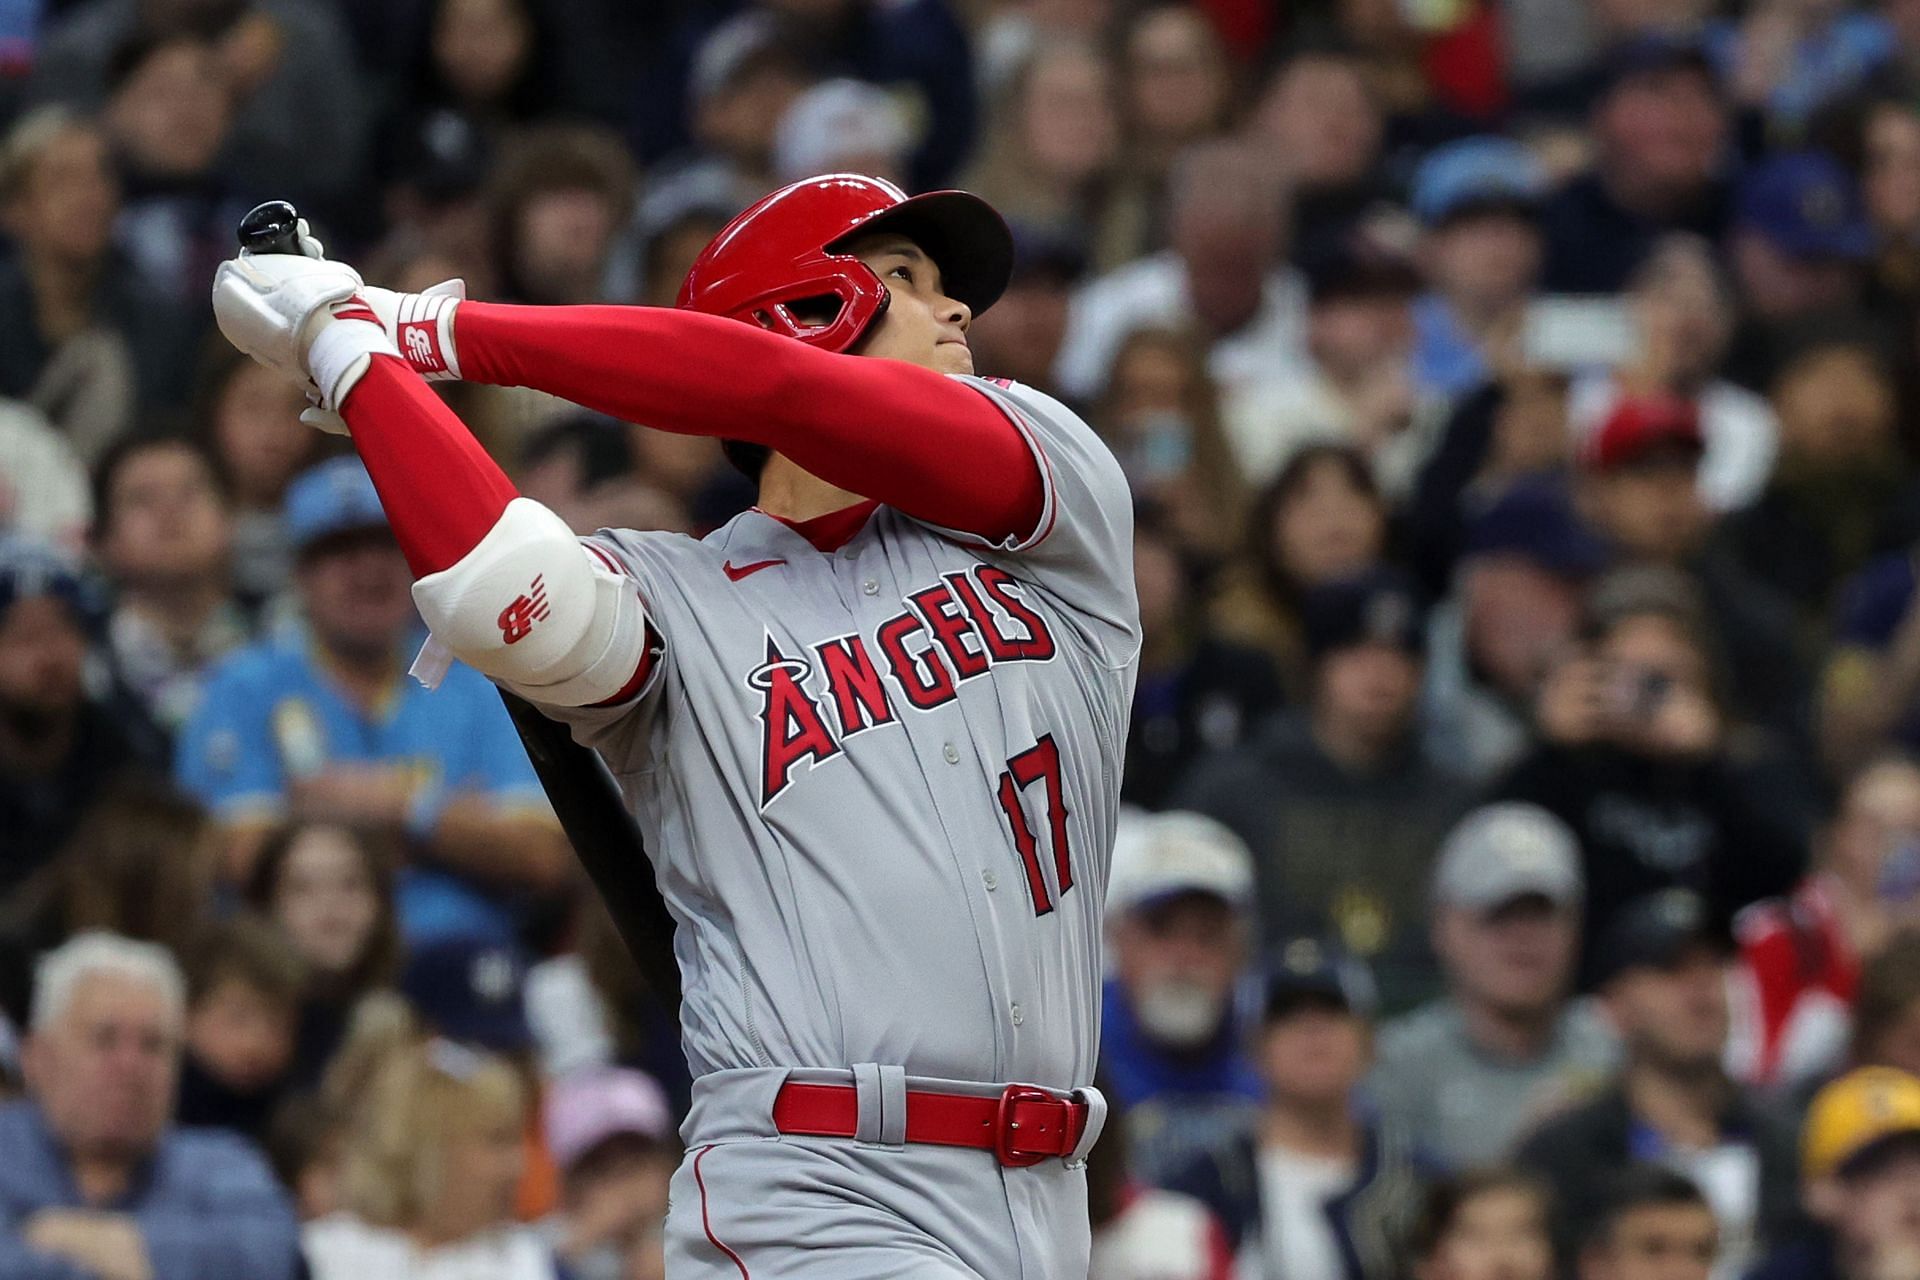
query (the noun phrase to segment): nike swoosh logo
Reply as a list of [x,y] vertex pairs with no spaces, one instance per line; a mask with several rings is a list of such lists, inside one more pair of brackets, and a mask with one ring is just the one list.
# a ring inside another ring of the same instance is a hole
[[770,559],[739,566],[735,566],[729,561],[723,563],[723,571],[730,580],[737,582],[763,569],[787,563],[784,559]]

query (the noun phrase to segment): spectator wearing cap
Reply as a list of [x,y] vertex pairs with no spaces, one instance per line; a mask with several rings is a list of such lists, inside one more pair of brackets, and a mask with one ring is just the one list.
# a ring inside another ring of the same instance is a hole
[[782,184],[824,173],[851,172],[865,174],[898,183],[904,180],[915,139],[907,110],[899,99],[882,87],[857,80],[841,78],[823,81],[804,90],[785,108],[775,129],[773,159],[775,181]]
[[1399,1122],[1435,1158],[1455,1169],[1493,1164],[1508,1155],[1517,1136],[1548,1111],[1609,1074],[1617,1057],[1613,1038],[1588,1007],[1569,1003],[1578,948],[1582,878],[1576,837],[1558,818],[1535,806],[1510,802],[1484,806],[1461,821],[1442,848],[1433,883],[1433,943],[1447,980],[1447,995],[1382,1027],[1370,1091],[1383,1114]]
[[1612,548],[1614,565],[1663,567],[1682,573],[1698,596],[1714,640],[1725,656],[1730,695],[1741,714],[1799,744],[1809,738],[1807,680],[1797,643],[1792,606],[1744,568],[1733,553],[1714,539],[1715,517],[1699,492],[1698,475],[1707,445],[1696,402],[1662,393],[1621,397],[1582,441],[1576,496],[1581,514]]
[[1920,1079],[1894,1068],[1871,1066],[1857,1069],[1828,1084],[1815,1097],[1807,1113],[1802,1136],[1802,1176],[1807,1210],[1824,1232],[1780,1249],[1749,1275],[1749,1280],[1880,1280],[1920,1273]]
[[[1286,262],[1290,205],[1286,183],[1271,155],[1246,143],[1222,140],[1199,143],[1182,153],[1168,175],[1168,248],[1095,277],[1075,291],[1055,372],[1055,383],[1071,402],[1088,403],[1098,398],[1117,351],[1129,333],[1144,327],[1193,327],[1207,344],[1209,369],[1221,391],[1225,417],[1258,411],[1253,395],[1275,377],[1276,364],[1304,351],[1305,284]],[[1257,415],[1247,431],[1258,434]]]
[[1794,1088],[1825,1077],[1846,1061],[1852,1008],[1859,989],[1862,966],[1885,949],[1899,932],[1920,925],[1920,767],[1904,757],[1886,757],[1868,764],[1847,780],[1838,807],[1818,838],[1816,869],[1789,894],[1752,905],[1736,919],[1741,962],[1735,973],[1736,1029],[1730,1067],[1740,1079],[1761,1086]]
[[84,679],[91,641],[98,633],[104,614],[97,589],[70,560],[43,544],[0,533],[0,890],[9,889],[49,862],[115,776],[158,770],[164,765],[165,744],[134,708],[91,694]]
[[1720,1252],[1720,1230],[1712,1207],[1693,1180],[1661,1165],[1632,1163],[1606,1182],[1589,1231],[1580,1248],[1577,1273],[1579,1280],[1709,1280]]
[[1379,570],[1311,589],[1302,596],[1301,615],[1311,664],[1309,705],[1277,717],[1249,745],[1198,767],[1176,798],[1180,805],[1218,818],[1239,835],[1254,853],[1261,928],[1265,934],[1313,931],[1335,937],[1378,972],[1390,1008],[1403,1009],[1433,993],[1435,974],[1422,923],[1434,849],[1461,809],[1460,783],[1420,752],[1417,705],[1423,666],[1423,624],[1419,602],[1403,575]]
[[0,1109],[0,1273],[25,1280],[223,1280],[243,1276],[260,1280],[293,1280],[299,1262],[293,1207],[253,1144],[231,1133],[175,1127],[172,1107],[183,1039],[184,986],[178,967],[164,948],[99,932],[83,933],[44,955],[39,962],[30,1034],[23,1053],[27,1096]]
[[114,442],[95,466],[93,548],[117,594],[106,628],[107,645],[118,674],[161,727],[177,733],[194,707],[206,667],[251,638],[249,622],[233,595],[230,568],[234,532],[230,504],[209,455],[185,437],[133,437]]
[[1134,531],[1135,582],[1140,601],[1143,641],[1128,730],[1122,790],[1123,800],[1150,808],[1163,807],[1193,767],[1206,755],[1238,748],[1282,701],[1280,682],[1270,657],[1257,649],[1214,635],[1195,599],[1194,565],[1205,562],[1181,541],[1172,521],[1150,508],[1136,516]]
[[1430,288],[1414,304],[1413,368],[1417,387],[1447,399],[1463,395],[1490,379],[1490,351],[1518,327],[1524,307],[1537,286],[1544,248],[1538,213],[1548,185],[1544,167],[1524,145],[1500,136],[1480,136],[1447,144],[1430,151],[1414,174],[1410,208],[1422,223],[1421,266]]
[[1303,359],[1265,383],[1254,406],[1227,416],[1228,437],[1243,474],[1255,486],[1270,480],[1305,442],[1331,441],[1356,447],[1368,458],[1382,491],[1395,499],[1407,493],[1443,419],[1442,406],[1420,392],[1413,375],[1413,304],[1422,286],[1413,262],[1383,239],[1358,231],[1328,242],[1304,259],[1308,301]]
[[1726,224],[1728,201],[1723,171],[1728,143],[1728,112],[1705,55],[1695,43],[1663,34],[1636,36],[1621,44],[1607,60],[1602,87],[1589,116],[1596,152],[1594,165],[1549,197],[1541,215],[1548,246],[1542,282],[1549,291],[1559,293],[1612,293],[1622,289],[1661,233],[1683,229],[1716,240]]
[[1245,844],[1215,821],[1188,812],[1136,813],[1122,819],[1106,909],[1111,971],[1103,1001],[1101,1070],[1115,1104],[1130,1111],[1131,1166],[1150,1183],[1244,1123],[1260,1095],[1259,1076],[1246,1052],[1245,1027],[1236,1001],[1253,949],[1253,866]]
[[1429,627],[1429,657],[1424,699],[1429,755],[1448,762],[1469,778],[1487,784],[1506,772],[1532,747],[1531,704],[1542,676],[1579,633],[1583,588],[1606,566],[1607,548],[1576,516],[1567,486],[1558,477],[1536,476],[1514,482],[1468,523],[1449,598],[1435,608]]
[[1654,1162],[1687,1176],[1703,1189],[1719,1223],[1722,1267],[1733,1273],[1770,1245],[1786,1238],[1797,1220],[1795,1140],[1791,1130],[1727,1076],[1721,1062],[1730,1026],[1726,971],[1732,946],[1701,896],[1677,888],[1639,898],[1621,910],[1600,939],[1596,975],[1604,1009],[1621,1036],[1625,1059],[1617,1078],[1593,1100],[1541,1125],[1519,1147],[1518,1162],[1550,1181],[1556,1200],[1555,1236],[1564,1263],[1569,1265],[1592,1227],[1611,1174],[1634,1161]]
[[1546,675],[1534,711],[1540,742],[1495,789],[1503,798],[1533,801],[1557,815],[1578,834],[1586,880],[1582,988],[1595,980],[1595,943],[1625,903],[1661,888],[1687,887],[1707,896],[1722,921],[1750,902],[1788,891],[1804,869],[1813,801],[1796,763],[1757,740],[1735,739],[1716,689],[1718,681],[1701,609],[1684,581],[1666,571],[1638,570],[1612,573],[1591,588],[1580,640]]
[[404,670],[417,627],[405,561],[385,522],[371,480],[358,460],[342,457],[309,470],[288,489],[286,522],[298,559],[297,588],[306,615],[304,628],[262,640],[232,654],[209,674],[201,704],[182,734],[175,767],[179,784],[213,808],[229,832],[225,874],[243,881],[267,826],[287,816],[366,825],[407,839],[412,857],[399,897],[403,930],[414,936],[486,927],[503,936],[512,929],[512,894],[557,887],[571,860],[499,700],[482,676],[456,665],[433,692],[408,679]]
[[1371,1280],[1398,1276],[1402,1242],[1420,1211],[1428,1168],[1404,1133],[1362,1108],[1359,1089],[1369,1063],[1376,1002],[1369,974],[1359,962],[1314,938],[1295,938],[1279,947],[1266,978],[1254,1050],[1266,1091],[1259,1116],[1250,1127],[1167,1178],[1167,1187],[1199,1198],[1221,1220],[1243,1277]]
[[623,1280],[639,1266],[635,1254],[650,1250],[657,1260],[662,1250],[660,1234],[667,1208],[668,1184],[681,1156],[665,1094],[657,1083],[643,1072],[626,1068],[588,1069],[553,1082],[543,1103],[543,1126],[549,1151],[561,1175],[561,1206],[544,1225],[571,1280]]
[[1833,156],[1819,150],[1775,152],[1745,174],[1739,183],[1726,248],[1745,319],[1727,363],[1733,378],[1752,386],[1765,386],[1772,368],[1795,329],[1825,324],[1856,311],[1863,302],[1875,240],[1855,178]]
[[1568,404],[1568,421],[1577,439],[1584,439],[1606,422],[1624,397],[1656,391],[1691,403],[1698,411],[1703,450],[1696,478],[1702,500],[1712,512],[1733,512],[1759,497],[1775,470],[1780,425],[1767,399],[1722,377],[1719,370],[1733,337],[1737,312],[1735,297],[1711,244],[1696,235],[1675,232],[1657,239],[1627,282],[1626,309],[1634,333],[1633,350],[1622,368],[1576,369]]

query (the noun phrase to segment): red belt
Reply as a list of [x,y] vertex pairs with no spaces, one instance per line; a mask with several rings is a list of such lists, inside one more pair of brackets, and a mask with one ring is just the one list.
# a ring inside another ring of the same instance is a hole
[[[1086,1103],[1064,1101],[1033,1085],[1009,1084],[998,1097],[979,1097],[913,1090],[906,1091],[905,1141],[991,1150],[1003,1166],[1025,1167],[1047,1159],[1072,1155],[1085,1129],[1089,1112]],[[781,1086],[773,1107],[773,1121],[780,1134],[853,1139],[858,1131],[858,1092],[853,1085],[788,1083]]]

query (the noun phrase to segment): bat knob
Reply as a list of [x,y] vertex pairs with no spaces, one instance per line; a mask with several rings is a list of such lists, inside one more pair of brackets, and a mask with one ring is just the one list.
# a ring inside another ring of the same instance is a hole
[[237,237],[240,247],[249,252],[259,254],[300,254],[298,231],[299,215],[293,205],[281,199],[260,203],[243,216],[238,226]]

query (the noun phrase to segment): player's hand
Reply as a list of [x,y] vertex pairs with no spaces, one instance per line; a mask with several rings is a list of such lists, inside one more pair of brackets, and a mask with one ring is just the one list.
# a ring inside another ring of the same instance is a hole
[[312,384],[306,359],[319,320],[330,316],[334,305],[348,301],[363,285],[358,273],[346,265],[301,255],[243,253],[218,267],[211,296],[219,329],[235,347],[262,364],[304,384]]

